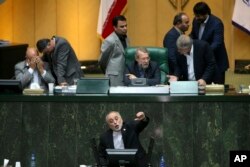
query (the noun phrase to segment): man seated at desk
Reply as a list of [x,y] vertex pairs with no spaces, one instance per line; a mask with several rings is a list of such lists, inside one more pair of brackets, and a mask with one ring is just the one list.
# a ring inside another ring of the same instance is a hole
[[47,89],[48,85],[46,84],[50,83],[54,83],[55,81],[51,73],[47,63],[42,61],[40,57],[36,48],[28,48],[26,52],[26,60],[20,62],[15,65],[15,76],[17,80],[20,80],[23,88],[39,89],[42,88]]
[[203,85],[204,87],[207,83],[211,83],[211,81],[213,77],[215,69],[215,61],[214,57],[213,52],[208,43],[204,41],[196,40],[192,40],[189,36],[185,35],[181,35],[177,40],[176,44],[177,44],[178,51],[181,55],[180,54],[177,58],[177,66],[174,75],[170,75],[166,76],[169,77],[169,81],[175,81],[180,80],[189,81],[193,81],[197,80],[199,85]]
[[156,62],[152,61],[150,61],[150,58],[149,53],[146,48],[140,47],[141,48],[137,48],[135,56],[135,61],[131,63],[126,65],[126,67],[124,77],[124,82],[126,86],[131,85],[131,80],[138,78],[146,78],[147,82],[147,85],[151,86],[155,85],[160,84],[160,79],[161,81],[160,75],[160,71],[159,66]]

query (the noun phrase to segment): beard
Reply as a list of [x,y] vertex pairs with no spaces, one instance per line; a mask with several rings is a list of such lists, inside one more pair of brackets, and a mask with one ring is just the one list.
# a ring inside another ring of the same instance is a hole
[[141,64],[141,68],[144,70],[146,70],[148,68],[149,64]]
[[198,23],[200,24],[204,23],[206,19],[197,19]]

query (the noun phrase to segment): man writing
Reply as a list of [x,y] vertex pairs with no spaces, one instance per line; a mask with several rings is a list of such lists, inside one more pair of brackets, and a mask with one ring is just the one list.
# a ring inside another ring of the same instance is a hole
[[144,112],[137,112],[135,120],[128,122],[123,122],[123,120],[119,112],[115,111],[112,111],[106,115],[106,121],[109,127],[109,129],[104,133],[100,136],[99,151],[99,155],[101,163],[102,166],[115,167],[120,166],[117,164],[110,164],[108,161],[107,156],[106,149],[110,148],[113,149],[138,149],[136,156],[136,166],[135,164],[131,166],[143,167],[147,166],[147,160],[145,151],[142,146],[139,140],[139,135],[148,124],[149,122],[149,118],[145,116]]
[[197,80],[199,85],[203,85],[204,87],[207,83],[211,83],[214,74],[215,66],[215,61],[214,57],[213,52],[208,43],[204,41],[196,40],[193,41],[189,36],[185,35],[181,35],[177,40],[177,45],[178,51],[181,55],[180,54],[177,58],[177,66],[174,75],[167,76],[170,78],[169,81],[185,80],[186,81],[193,81]]

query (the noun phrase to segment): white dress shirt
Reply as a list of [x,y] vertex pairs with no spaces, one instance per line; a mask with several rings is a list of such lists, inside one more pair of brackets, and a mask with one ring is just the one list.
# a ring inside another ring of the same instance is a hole
[[194,81],[196,80],[194,71],[194,67],[193,54],[193,44],[192,46],[189,54],[185,54],[187,62],[188,74],[188,80],[190,81]]
[[113,131],[113,136],[114,148],[117,149],[124,149],[124,143],[122,138],[122,134],[121,131],[115,132],[117,131]]

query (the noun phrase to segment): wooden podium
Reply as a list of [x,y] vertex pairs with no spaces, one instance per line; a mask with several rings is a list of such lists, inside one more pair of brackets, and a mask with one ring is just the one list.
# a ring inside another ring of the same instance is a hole
[[10,43],[6,44],[0,44],[0,79],[10,79],[14,77],[14,68],[15,64],[23,60],[25,60],[25,55],[28,44],[23,44]]

